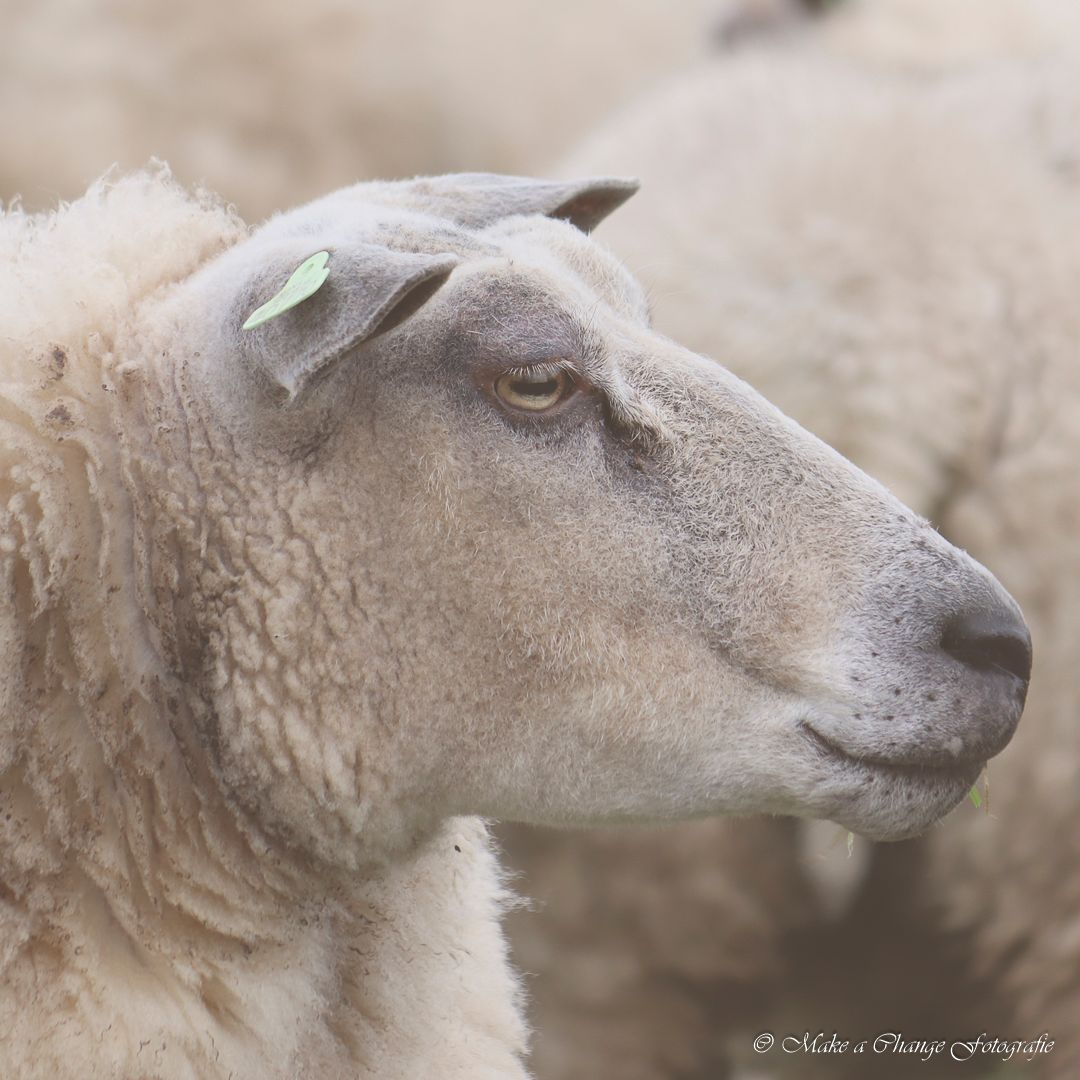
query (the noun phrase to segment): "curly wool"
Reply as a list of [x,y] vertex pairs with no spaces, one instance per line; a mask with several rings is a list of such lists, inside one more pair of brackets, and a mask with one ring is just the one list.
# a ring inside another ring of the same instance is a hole
[[[92,1077],[319,1076],[402,1075],[412,1069],[400,1051],[446,1062],[447,1075],[503,1077],[514,1074],[525,1040],[497,921],[507,898],[480,821],[450,820],[427,846],[398,861],[358,900],[344,881],[326,880],[322,898],[297,902],[297,871],[270,857],[266,842],[224,804],[189,733],[183,692],[167,668],[158,629],[145,619],[155,589],[134,553],[147,543],[131,510],[125,442],[117,439],[113,413],[119,385],[113,350],[134,309],[247,235],[245,225],[210,196],[187,194],[162,169],[95,184],[84,197],[45,216],[8,209],[0,220],[0,572],[2,579],[0,729],[0,1023],[5,1031],[0,1072],[14,1080],[66,1076]],[[374,988],[360,973],[368,968],[403,971],[405,965],[430,974],[418,989]],[[405,944],[416,937],[433,945],[451,941],[469,960],[444,973]],[[464,1052],[465,1073],[453,1072]]]

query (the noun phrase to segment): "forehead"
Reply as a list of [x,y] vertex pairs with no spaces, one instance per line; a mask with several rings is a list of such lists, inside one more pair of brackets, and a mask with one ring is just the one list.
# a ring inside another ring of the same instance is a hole
[[445,291],[443,311],[448,313],[447,325],[456,351],[473,359],[512,360],[518,363],[538,362],[558,357],[583,357],[595,351],[598,329],[591,315],[599,302],[589,293],[566,285],[565,275],[555,276],[546,268],[524,266],[517,260],[503,256],[472,262],[456,269]]
[[458,288],[452,290],[463,302],[462,317],[488,329],[497,328],[499,320],[518,327],[530,316],[551,325],[576,321],[594,322],[602,309],[638,323],[648,323],[648,303],[643,288],[614,256],[573,225],[537,214],[510,216],[482,228],[469,228],[416,207],[387,204],[368,189],[379,185],[356,185],[272,220],[258,230],[257,244],[270,244],[287,237],[305,237],[313,248],[324,247],[330,250],[355,242],[384,246],[393,251],[435,255],[453,253],[463,260],[452,276]]
[[516,267],[540,270],[537,280],[546,279],[550,286],[586,303],[602,302],[634,320],[648,319],[648,302],[644,289],[616,257],[578,229],[568,223],[537,216],[508,218],[482,231],[478,236],[500,245],[502,253],[510,257]]
[[258,230],[259,239],[270,242],[289,236],[307,236],[314,240],[383,244],[394,250],[438,254],[450,251],[465,258],[502,253],[542,259],[545,254],[587,281],[599,284],[607,291],[624,295],[627,299],[638,300],[642,288],[616,258],[579,229],[566,222],[535,214],[507,216],[483,228],[469,228],[424,206],[422,200],[412,206],[391,184],[367,183],[340,190],[265,223]]

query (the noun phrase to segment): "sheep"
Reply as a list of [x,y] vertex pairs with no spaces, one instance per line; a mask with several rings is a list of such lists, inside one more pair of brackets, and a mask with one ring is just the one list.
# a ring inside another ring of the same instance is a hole
[[[1053,169],[1080,184],[1080,154],[1075,133],[1080,122],[1080,91],[1075,74],[1080,60],[1080,7],[1068,0],[844,0],[817,25],[809,43],[839,61],[875,73],[892,72],[918,79],[939,81],[942,94],[960,99],[968,130],[980,128],[989,139],[1010,139],[1020,152],[1040,154]],[[988,94],[994,108],[987,108],[988,77],[995,84]]]
[[816,45],[875,70],[891,67],[913,73],[933,74],[952,73],[989,64],[1022,62],[1032,72],[1034,66],[1069,54],[1075,57],[1080,41],[1080,12],[1071,0],[841,0],[816,29]]
[[[506,4],[495,0],[307,0],[238,0],[227,5],[201,0],[178,5],[162,0],[106,0],[90,5],[67,0],[22,5],[0,36],[0,111],[4,116],[4,151],[0,169],[0,198],[19,194],[32,210],[75,196],[112,163],[137,168],[152,155],[168,160],[176,176],[217,190],[249,217],[259,218],[355,180],[462,169],[528,170],[569,150],[600,118],[635,92],[707,54],[710,0],[693,0],[675,12],[662,0],[581,0],[557,18],[542,0]],[[621,47],[604,48],[615,30]]]
[[564,825],[759,811],[826,818],[880,839],[919,833],[955,805],[1016,728],[1025,695],[1031,647],[1019,610],[993,577],[862,473],[722,369],[651,331],[640,286],[586,234],[636,187],[621,180],[544,181],[476,174],[354,185],[248,230],[232,212],[153,171],[94,186],[82,199],[41,217],[10,209],[0,218],[2,582],[0,878],[3,882],[0,1073],[6,1077],[525,1077],[526,1029],[498,918],[510,902],[482,818]]
[[[1074,465],[1080,448],[1080,314],[1075,303],[1080,205],[1070,176],[1034,150],[1029,131],[1001,120],[1021,108],[1024,83],[993,64],[927,80],[840,54],[813,33],[733,55],[627,111],[561,166],[574,170],[638,168],[644,194],[600,234],[648,287],[658,329],[729,366],[1003,575],[1032,622],[1039,656],[1027,722],[1015,749],[993,768],[993,816],[960,812],[917,844],[875,851],[873,904],[859,905],[859,934],[842,924],[815,956],[844,982],[824,1007],[797,996],[755,1017],[761,1031],[785,1015],[794,1028],[838,1027],[878,993],[878,1010],[854,1039],[902,1024],[901,1002],[879,1002],[917,943],[895,927],[918,927],[935,944],[899,991],[909,1006],[928,1002],[934,1028],[910,1033],[971,1038],[1000,1016],[1003,1036],[1033,1038],[1047,1030],[1058,1046],[1040,1063],[1050,1077],[1073,1077],[1080,1069],[1076,818],[1080,747],[1075,732],[1080,552],[1069,540],[1080,500]],[[617,909],[632,932],[604,926],[611,979],[561,1005],[554,993],[535,992],[546,1005],[538,1049],[553,1065],[541,1077],[572,1076],[558,1061],[590,1017],[626,1004],[622,1037],[646,1042],[659,1060],[698,1040],[697,1076],[713,1075],[715,1046],[699,1037],[710,1011],[721,1024],[727,1002],[715,988],[724,948],[746,923],[752,941],[770,940],[768,928],[719,895],[715,910],[720,942],[702,941],[697,954],[655,948],[649,925],[668,922],[684,894],[703,910],[700,866],[722,860],[713,876],[742,884],[762,860],[776,860],[801,877],[794,844],[782,835],[730,858],[719,821],[677,840],[686,865],[666,864],[670,894],[659,909],[649,891],[613,893],[619,871],[590,876],[580,871],[610,851],[605,837],[565,837],[561,854],[546,846],[541,864],[511,846],[507,855],[536,890],[540,873],[554,874],[579,913]],[[586,923],[566,942],[561,910],[552,910],[521,933],[530,956],[539,955],[545,935],[552,969],[594,932]],[[759,886],[762,912],[774,920],[771,951],[757,977],[733,960],[731,969],[750,984],[767,984],[785,957],[785,917],[767,883]],[[672,984],[697,1003],[693,1026],[651,1022],[634,1004]],[[966,942],[967,994],[947,996],[956,983],[941,964]],[[655,857],[645,837],[626,843],[626,859],[647,867]],[[822,998],[820,968],[784,976]],[[874,1060],[875,1075],[911,1075],[907,1061]],[[829,1076],[866,1067],[855,1059],[821,1066]],[[798,1075],[814,1076],[815,1062],[802,1057]]]

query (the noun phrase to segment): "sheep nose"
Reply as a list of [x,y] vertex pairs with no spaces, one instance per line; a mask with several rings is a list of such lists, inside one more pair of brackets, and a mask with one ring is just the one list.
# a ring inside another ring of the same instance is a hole
[[999,672],[1014,676],[1026,686],[1030,678],[1032,659],[1032,651],[1030,634],[1022,618],[1014,609],[1000,605],[973,608],[954,615],[945,626],[940,643],[942,649],[956,660],[977,671],[987,673]]

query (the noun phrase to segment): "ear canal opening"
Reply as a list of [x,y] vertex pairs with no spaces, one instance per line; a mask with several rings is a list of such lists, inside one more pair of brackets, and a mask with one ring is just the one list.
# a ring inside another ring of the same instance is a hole
[[352,350],[396,328],[422,307],[443,284],[451,272],[448,268],[444,273],[430,277],[409,290],[363,338],[342,349],[338,356],[330,359],[312,371],[299,391],[292,393],[285,387],[275,385],[275,402],[281,406],[293,405],[297,399],[310,393],[329,377],[335,369],[338,361]]
[[434,255],[400,252],[359,244],[338,256],[330,255],[333,265],[327,288],[320,290],[309,304],[300,305],[267,325],[268,333],[253,343],[262,350],[262,365],[287,394],[283,404],[296,404],[359,346],[401,324],[438,290],[460,260],[450,252]]
[[415,286],[404,295],[399,302],[390,309],[373,329],[365,340],[370,340],[394,329],[403,323],[417,311],[443,286],[452,269],[448,269],[441,273],[430,277]]

